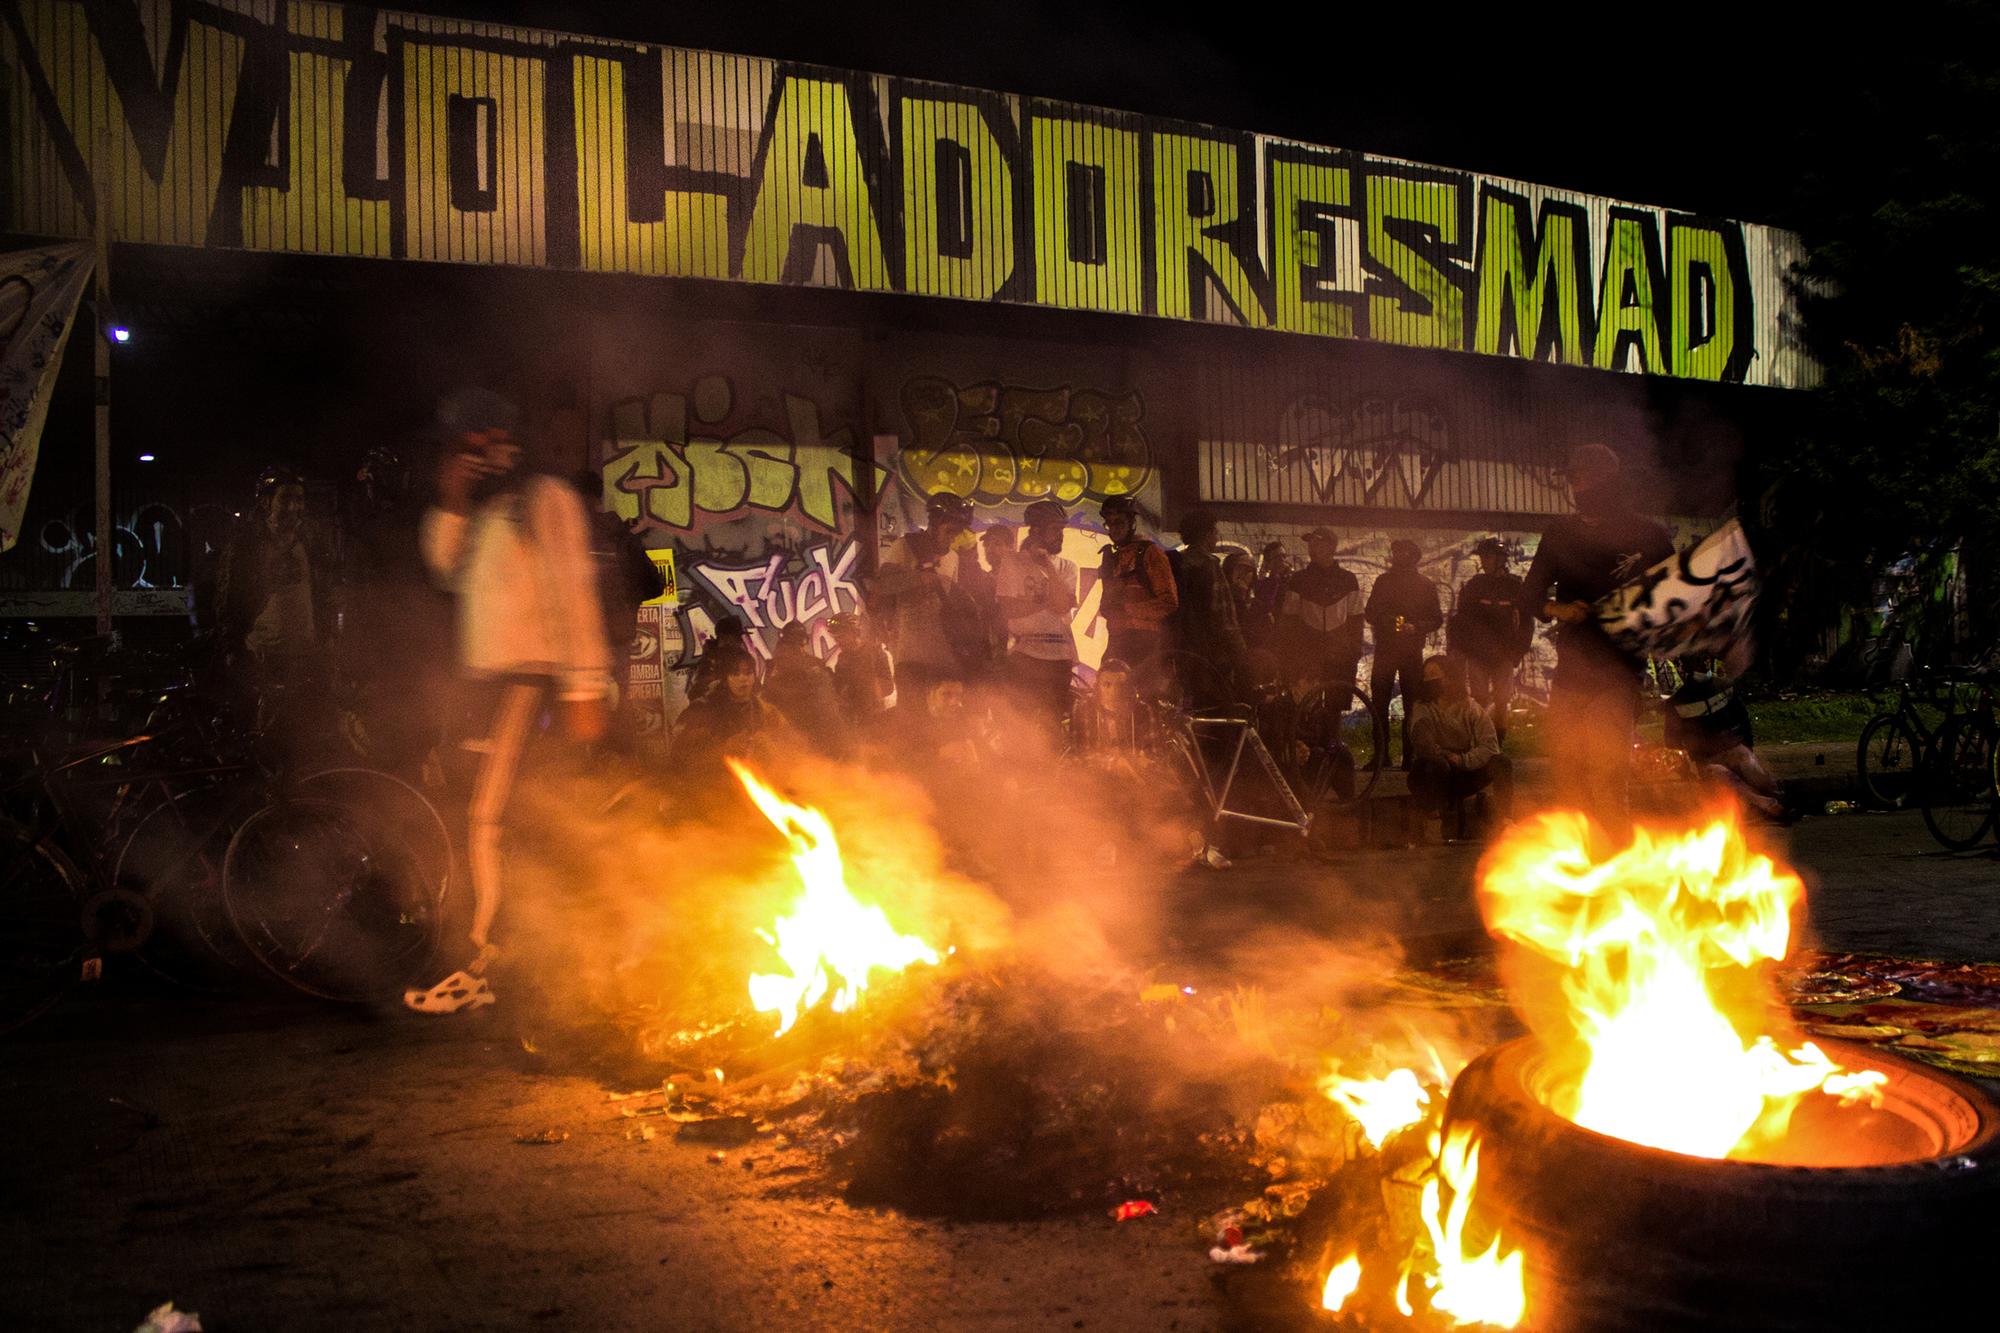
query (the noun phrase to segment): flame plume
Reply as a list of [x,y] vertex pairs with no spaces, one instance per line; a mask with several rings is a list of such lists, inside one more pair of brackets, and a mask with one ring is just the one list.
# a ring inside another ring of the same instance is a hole
[[758,779],[746,766],[731,758],[728,765],[760,811],[788,839],[804,891],[770,933],[758,932],[773,946],[788,970],[781,974],[753,974],[749,980],[749,995],[756,1010],[778,1015],[777,1036],[789,1031],[803,1014],[831,994],[831,1009],[844,1013],[858,1004],[874,970],[899,972],[916,963],[938,964],[940,955],[924,939],[896,931],[879,905],[864,905],[849,892],[837,839],[829,822],[821,811],[787,801]]
[[1877,1071],[1845,1072],[1809,1041],[1788,1051],[1770,1030],[1774,996],[1757,968],[1784,958],[1790,948],[1791,917],[1804,892],[1800,879],[1749,849],[1733,819],[1721,818],[1692,833],[1637,830],[1629,847],[1603,858],[1592,854],[1593,827],[1581,814],[1556,812],[1516,826],[1486,860],[1479,893],[1489,932],[1517,943],[1554,970],[1556,994],[1525,1008],[1530,1023],[1563,1072],[1547,1092],[1550,1108],[1586,1128],[1644,1145],[1710,1159],[1750,1155],[1781,1136],[1800,1099],[1819,1090],[1846,1100],[1873,1095],[1886,1078]]

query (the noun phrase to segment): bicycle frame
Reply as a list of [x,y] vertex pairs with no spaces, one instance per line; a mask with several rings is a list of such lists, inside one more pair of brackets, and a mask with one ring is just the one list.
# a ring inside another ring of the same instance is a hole
[[[1305,838],[1310,832],[1315,815],[1304,808],[1249,718],[1227,714],[1194,714],[1185,718],[1186,747],[1214,820],[1233,819],[1254,825],[1292,830]],[[1247,752],[1269,779],[1291,817],[1287,820],[1229,807],[1229,802]],[[1228,747],[1228,761],[1218,782],[1202,741],[1206,737],[1220,737]]]

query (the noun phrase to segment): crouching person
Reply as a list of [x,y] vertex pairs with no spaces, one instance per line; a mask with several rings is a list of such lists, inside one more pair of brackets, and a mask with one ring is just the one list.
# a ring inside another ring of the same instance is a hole
[[[1470,697],[1466,663],[1455,655],[1431,659],[1424,669],[1426,698],[1416,706],[1411,731],[1413,762],[1409,780],[1412,797],[1428,823],[1439,819],[1448,808],[1463,809],[1463,803],[1477,798],[1482,804],[1487,823],[1498,826],[1511,818],[1513,778],[1510,761],[1502,755],[1491,715]],[[1465,821],[1461,815],[1459,833],[1463,835]]]

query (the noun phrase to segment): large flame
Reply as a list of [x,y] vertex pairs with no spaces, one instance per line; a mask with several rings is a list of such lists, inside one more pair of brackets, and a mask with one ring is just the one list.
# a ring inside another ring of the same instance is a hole
[[818,810],[789,802],[776,793],[733,758],[728,765],[761,812],[791,842],[793,860],[803,885],[801,896],[765,937],[788,968],[784,974],[752,974],[748,988],[754,1008],[779,1016],[778,1036],[789,1030],[805,1012],[831,994],[833,1011],[842,1013],[856,1006],[874,970],[899,972],[916,962],[936,964],[940,955],[923,939],[894,930],[880,906],[860,903],[848,889],[837,840],[828,819]]
[[1355,1079],[1332,1074],[1322,1081],[1322,1089],[1356,1121],[1370,1146],[1379,1150],[1387,1139],[1399,1130],[1423,1122],[1433,1100],[1413,1070],[1401,1068],[1380,1079]]
[[1488,928],[1552,965],[1558,996],[1526,995],[1526,1015],[1561,1072],[1544,1092],[1551,1108],[1583,1127],[1641,1144],[1709,1159],[1748,1155],[1781,1137],[1799,1100],[1817,1090],[1846,1099],[1873,1094],[1885,1078],[1874,1070],[1848,1074],[1809,1041],[1787,1051],[1773,1031],[1774,994],[1758,969],[1788,954],[1792,913],[1804,893],[1799,879],[1748,847],[1733,819],[1722,818],[1695,832],[1639,830],[1625,849],[1601,858],[1591,850],[1596,831],[1581,814],[1556,812],[1516,825],[1481,869],[1481,901]]
[[[1466,1231],[1476,1185],[1479,1151],[1477,1135],[1467,1127],[1455,1125],[1441,1143],[1433,1136],[1436,1171],[1424,1187],[1420,1212],[1432,1245],[1436,1271],[1422,1276],[1430,1291],[1430,1307],[1459,1324],[1482,1324],[1511,1329],[1520,1323],[1526,1310],[1523,1252],[1517,1249],[1502,1253],[1502,1238],[1497,1234],[1481,1253],[1468,1255]],[[1448,1207],[1442,1200],[1442,1188],[1448,1186],[1453,1191]],[[1401,1300],[1407,1311],[1408,1277]]]

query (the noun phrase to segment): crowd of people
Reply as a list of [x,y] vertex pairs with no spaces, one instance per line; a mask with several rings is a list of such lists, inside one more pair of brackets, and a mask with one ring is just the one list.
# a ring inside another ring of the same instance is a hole
[[[1417,543],[1394,541],[1387,567],[1368,588],[1341,562],[1339,534],[1323,526],[1303,534],[1303,565],[1275,540],[1258,554],[1221,550],[1217,516],[1200,508],[1181,516],[1175,549],[1149,538],[1133,496],[1105,498],[1091,526],[1051,498],[1029,504],[1018,521],[977,526],[971,504],[950,492],[928,496],[926,520],[883,552],[863,610],[836,615],[825,626],[837,651],[822,659],[803,624],[765,640],[724,614],[685,684],[686,707],[672,723],[669,764],[681,782],[721,777],[724,757],[797,746],[837,758],[964,768],[997,756],[1072,753],[1131,767],[1158,727],[1148,703],[1166,682],[1203,707],[1238,708],[1261,725],[1264,701],[1318,695],[1346,714],[1371,640],[1374,762],[1396,753],[1417,806],[1435,817],[1477,805],[1490,821],[1508,818],[1514,774],[1503,748],[1518,672],[1538,622],[1555,625],[1557,666],[1547,715],[1565,792],[1594,808],[1622,791],[1642,668],[1597,627],[1591,605],[1673,550],[1665,528],[1633,511],[1612,450],[1586,445],[1567,469],[1577,511],[1550,524],[1524,579],[1509,571],[1510,545],[1490,536],[1472,548],[1481,569],[1452,594],[1423,573]],[[410,994],[414,1008],[452,1009],[482,1002],[500,895],[500,835],[510,791],[531,738],[550,733],[577,747],[616,746],[611,709],[622,694],[638,607],[663,587],[638,538],[596,504],[597,477],[560,478],[525,466],[518,409],[492,392],[468,391],[442,404],[435,470],[379,448],[360,467],[361,519],[335,559],[307,531],[302,478],[281,468],[259,477],[255,508],[225,552],[213,603],[215,630],[245,696],[265,700],[329,658],[334,620],[344,621],[336,656],[361,692],[393,706],[357,710],[374,763],[412,770],[440,752],[453,713],[473,738],[467,846],[474,901],[471,962],[435,989]],[[1702,676],[1668,721],[1696,759],[1768,811],[1777,796],[1721,683]],[[1079,671],[1079,607],[1094,588],[1105,645],[1095,673]],[[1072,529],[1101,526],[1094,580],[1066,552]],[[475,683],[472,709],[450,707],[453,676]],[[346,591],[336,612],[328,591],[336,574]],[[1286,763],[1287,737],[1270,747]]]

